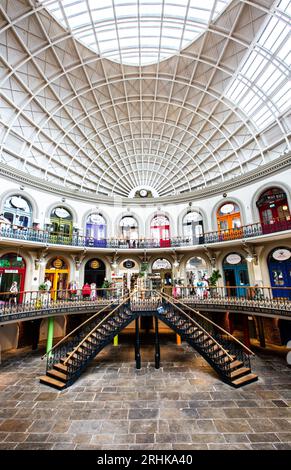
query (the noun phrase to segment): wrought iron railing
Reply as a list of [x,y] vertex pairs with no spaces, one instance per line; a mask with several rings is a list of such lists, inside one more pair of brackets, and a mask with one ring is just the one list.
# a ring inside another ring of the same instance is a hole
[[10,225],[0,222],[0,237],[9,239],[22,240],[43,243],[47,245],[67,245],[81,247],[103,248],[124,249],[146,249],[202,245],[240,239],[246,239],[262,235],[289,230],[291,230],[291,220],[287,219],[273,219],[266,223],[259,222],[235,228],[217,231],[207,232],[198,236],[191,236],[173,237],[164,240],[148,238],[142,238],[131,240],[113,238],[105,239],[95,239],[91,237],[82,236],[77,233],[70,235],[59,233],[51,233],[51,231]]

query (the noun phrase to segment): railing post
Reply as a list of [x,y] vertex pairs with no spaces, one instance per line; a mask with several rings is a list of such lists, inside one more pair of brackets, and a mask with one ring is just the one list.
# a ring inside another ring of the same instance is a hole
[[136,369],[141,369],[141,362],[140,347],[139,328],[139,316],[138,316],[135,321],[135,355],[136,365]]
[[155,368],[158,369],[160,368],[160,344],[159,339],[158,320],[157,316],[154,317],[155,325]]
[[48,353],[52,347],[53,346],[54,328],[54,317],[49,317],[51,318],[48,318],[47,338],[46,352]]

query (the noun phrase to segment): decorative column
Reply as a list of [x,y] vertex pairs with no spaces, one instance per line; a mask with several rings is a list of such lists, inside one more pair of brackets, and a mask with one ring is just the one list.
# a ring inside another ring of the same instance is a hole
[[50,351],[53,345],[54,329],[54,317],[49,317],[51,318],[48,318],[47,343],[46,348],[46,352]]
[[266,347],[266,344],[264,330],[264,326],[262,317],[258,316],[256,318],[257,322],[258,332],[260,344],[261,347],[264,348]]
[[135,321],[135,355],[136,365],[136,369],[141,369],[141,362],[140,347],[139,328],[139,317],[137,317]]
[[117,334],[114,338],[113,343],[114,346],[118,346],[118,336]]
[[158,324],[158,320],[157,316],[154,317],[155,325],[155,368],[158,369],[160,368],[160,350],[159,335]]
[[182,341],[181,340],[181,336],[177,334],[176,335],[176,344],[180,346]]

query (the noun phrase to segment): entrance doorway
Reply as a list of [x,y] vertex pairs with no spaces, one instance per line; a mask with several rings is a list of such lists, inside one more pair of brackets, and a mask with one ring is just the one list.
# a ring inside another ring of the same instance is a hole
[[45,272],[45,277],[50,281],[51,285],[50,291],[52,300],[55,300],[65,298],[68,287],[69,271],[68,266],[65,261],[61,258],[55,258],[48,262]]
[[0,259],[0,299],[3,301],[7,301],[9,298],[9,293],[10,289],[13,282],[17,282],[17,286],[19,294],[17,300],[20,304],[23,300],[24,282],[25,284],[26,265],[24,259],[19,255],[15,253],[9,253],[4,255]]
[[268,259],[268,263],[271,285],[273,289],[272,291],[273,297],[283,297],[291,299],[291,250],[288,248],[281,247],[283,248],[277,248],[270,253]]
[[223,269],[227,296],[234,297],[246,297],[248,292],[247,286],[249,286],[249,278],[247,264],[246,260],[239,254],[235,253],[231,253],[224,258],[223,265]]
[[150,229],[151,231],[151,237],[155,242],[157,244],[161,247],[170,247],[171,244],[170,239],[170,225],[168,217],[164,215],[156,215],[152,220]]
[[262,193],[259,198],[256,204],[258,208],[260,215],[260,219],[263,233],[270,233],[278,231],[290,229],[291,227],[291,219],[289,207],[286,193],[282,189],[278,188],[271,188]]
[[89,284],[96,284],[96,288],[101,288],[104,282],[104,280],[106,276],[106,268],[104,262],[98,259],[94,258],[86,262],[85,269],[84,284],[88,283]]

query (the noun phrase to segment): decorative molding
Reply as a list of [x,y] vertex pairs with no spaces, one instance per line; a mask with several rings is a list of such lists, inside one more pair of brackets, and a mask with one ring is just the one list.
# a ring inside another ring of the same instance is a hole
[[[155,198],[142,199],[142,206],[154,206],[164,204],[190,203],[189,201],[199,200],[219,195],[229,191],[234,190],[278,173],[285,170],[291,169],[291,151],[266,164],[262,165],[258,168],[238,177],[221,184],[217,184],[200,190],[190,191],[180,195]],[[50,182],[36,178],[2,163],[0,169],[0,175],[19,184],[20,183],[33,188],[39,190],[75,200],[95,204],[99,204],[116,205],[116,197],[100,196],[83,192],[76,190],[65,189],[64,187],[56,185]],[[121,197],[118,205],[123,206],[140,206],[139,200]]]

